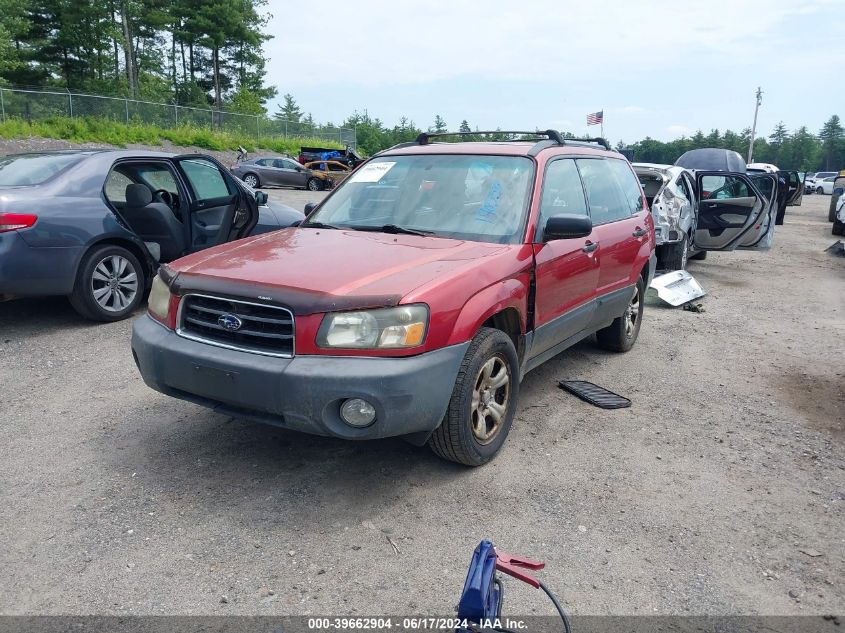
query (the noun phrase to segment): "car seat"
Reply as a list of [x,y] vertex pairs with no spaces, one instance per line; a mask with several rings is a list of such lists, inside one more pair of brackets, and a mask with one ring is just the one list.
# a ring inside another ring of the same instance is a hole
[[144,184],[129,184],[125,189],[126,205],[121,214],[131,228],[143,241],[157,244],[160,255],[160,261],[171,261],[178,258],[186,252],[187,246],[183,224],[176,218],[173,212],[167,204],[160,202],[153,202],[153,194],[149,187]]

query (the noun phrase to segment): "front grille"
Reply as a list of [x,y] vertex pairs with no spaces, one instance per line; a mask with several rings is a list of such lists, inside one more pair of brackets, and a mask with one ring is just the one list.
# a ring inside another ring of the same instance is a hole
[[[186,295],[180,304],[177,334],[183,337],[223,347],[261,354],[284,357],[292,357],[294,353],[294,316],[288,309],[243,301],[202,295]],[[221,320],[241,325],[236,328],[228,329],[221,324]],[[227,316],[237,319],[222,319]]]

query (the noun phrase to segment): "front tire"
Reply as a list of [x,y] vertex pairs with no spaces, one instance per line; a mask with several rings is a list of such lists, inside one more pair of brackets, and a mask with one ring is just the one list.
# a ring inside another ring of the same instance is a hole
[[428,441],[429,448],[441,458],[469,466],[480,466],[494,457],[503,444],[510,430],[516,407],[519,388],[519,362],[513,342],[503,331],[490,328],[482,328],[471,342],[459,370],[446,415]]
[[824,191],[822,187],[820,186],[816,188],[816,193],[820,195],[824,193]]
[[243,177],[243,182],[253,189],[259,188],[260,184],[259,177],[255,174],[249,173]]
[[640,276],[624,313],[613,321],[609,326],[596,332],[598,344],[605,349],[617,352],[628,352],[636,342],[641,325],[644,306],[645,286],[645,280]]
[[845,223],[841,222],[834,218],[832,229],[832,234],[840,236],[845,235]]
[[146,279],[145,272],[136,256],[123,247],[112,245],[103,245],[92,249],[84,256],[79,266],[73,292],[68,298],[72,306],[83,318],[96,321],[109,322],[121,320],[129,316],[139,305],[143,299],[146,287]]
[[688,259],[693,260],[701,261],[706,259],[707,257],[708,251],[699,251],[689,256]]
[[307,182],[307,186],[306,188],[310,191],[319,191],[323,190],[324,186],[322,180],[311,177]]

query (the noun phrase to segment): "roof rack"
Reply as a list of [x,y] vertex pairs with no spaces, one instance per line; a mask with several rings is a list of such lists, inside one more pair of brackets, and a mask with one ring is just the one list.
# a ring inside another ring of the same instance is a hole
[[560,145],[590,145],[597,144],[611,151],[610,145],[606,139],[600,137],[590,138],[564,138],[558,131],[549,129],[544,131],[519,131],[503,130],[487,131],[420,133],[415,142],[403,143],[394,147],[406,147],[416,145],[428,145],[432,138],[452,136],[501,135],[516,135],[532,137],[528,138],[507,139],[507,141],[517,142],[536,141],[536,145],[529,150],[529,155],[535,155],[543,149]]

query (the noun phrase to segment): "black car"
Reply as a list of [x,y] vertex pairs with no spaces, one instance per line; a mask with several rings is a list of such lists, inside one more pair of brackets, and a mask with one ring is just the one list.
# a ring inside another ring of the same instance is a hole
[[305,216],[289,207],[268,206],[266,194],[246,187],[211,156],[118,150],[75,150],[19,154],[0,157],[0,296],[67,295],[74,308],[83,316],[98,321],[114,321],[127,317],[140,304],[158,266],[188,254],[254,234],[287,227]]

